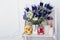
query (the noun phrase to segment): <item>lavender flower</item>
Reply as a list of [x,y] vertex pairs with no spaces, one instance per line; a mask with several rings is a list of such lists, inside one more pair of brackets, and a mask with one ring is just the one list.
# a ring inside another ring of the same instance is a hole
[[37,10],[37,6],[35,4],[33,7],[32,5],[32,10]]
[[40,2],[40,6],[43,6],[43,2]]
[[54,9],[53,8],[50,4],[45,4],[45,7],[50,10]]
[[28,6],[27,8],[24,9],[28,12],[29,10]]

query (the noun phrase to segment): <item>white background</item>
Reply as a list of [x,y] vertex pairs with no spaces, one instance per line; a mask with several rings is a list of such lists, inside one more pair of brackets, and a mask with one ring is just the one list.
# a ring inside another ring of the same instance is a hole
[[57,35],[58,40],[60,40],[59,36],[60,38],[60,24],[59,26],[60,22],[60,6],[59,2],[60,4],[59,0],[0,0],[0,40],[22,40],[22,36],[21,36],[23,32],[24,23],[24,19],[23,21],[22,16],[24,11],[24,7],[34,5],[32,4],[37,4],[41,1],[43,1],[45,3],[51,3],[51,6],[52,4],[55,8],[55,13],[57,13],[58,27],[58,37]]

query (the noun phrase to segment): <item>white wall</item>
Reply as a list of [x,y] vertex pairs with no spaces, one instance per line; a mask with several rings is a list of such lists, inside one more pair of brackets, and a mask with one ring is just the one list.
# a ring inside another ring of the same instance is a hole
[[16,12],[18,12],[17,8],[18,8],[17,4],[17,0],[0,0],[0,40],[18,40],[19,38],[18,39],[19,31],[19,26],[18,13]]
[[0,0],[0,40],[22,40],[22,36],[24,24],[24,20],[22,18],[23,13],[24,9],[24,7],[29,6],[33,4],[37,4],[41,1],[43,1],[45,3],[51,3],[54,7],[55,5],[55,11],[58,15],[57,14],[58,19],[57,17],[58,21],[58,40],[60,39],[59,37],[60,37],[59,33],[60,35],[60,26],[59,28],[60,24],[59,26],[60,22],[59,20],[60,20],[59,18],[60,14],[59,15],[60,11],[60,6],[59,2],[60,4],[59,0]]

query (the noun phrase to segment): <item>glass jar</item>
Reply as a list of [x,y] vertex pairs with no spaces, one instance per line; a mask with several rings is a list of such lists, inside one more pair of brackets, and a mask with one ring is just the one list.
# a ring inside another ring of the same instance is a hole
[[44,33],[44,27],[40,24],[37,30],[38,35],[43,35]]

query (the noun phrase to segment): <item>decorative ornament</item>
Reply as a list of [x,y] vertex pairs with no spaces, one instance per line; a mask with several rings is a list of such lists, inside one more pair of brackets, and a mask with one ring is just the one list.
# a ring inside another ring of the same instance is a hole
[[41,25],[38,29],[37,33],[40,35],[43,35],[44,33],[44,29]]
[[24,29],[24,33],[28,35],[31,35],[32,34],[32,30],[33,30],[31,26],[30,25],[26,25]]

